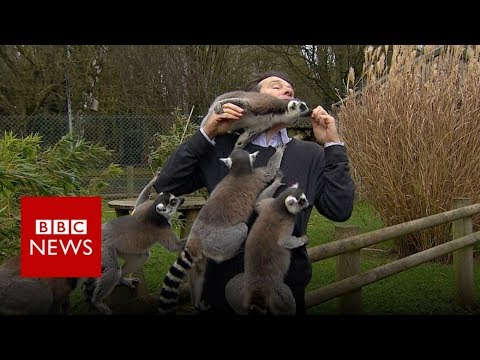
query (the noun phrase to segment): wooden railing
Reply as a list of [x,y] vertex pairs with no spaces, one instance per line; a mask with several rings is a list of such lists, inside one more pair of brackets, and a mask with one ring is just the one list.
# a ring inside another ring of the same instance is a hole
[[[474,304],[473,251],[473,245],[480,241],[480,231],[472,233],[472,216],[480,213],[480,203],[472,205],[470,200],[465,198],[454,198],[452,210],[358,235],[358,227],[350,225],[340,225],[336,227],[336,236],[337,241],[309,248],[308,252],[311,262],[337,256],[337,281],[321,288],[307,293],[305,298],[307,309],[339,296],[340,313],[357,314],[361,312],[361,288],[370,284],[441,256],[453,252],[453,261],[455,281],[455,301],[462,306],[470,306]],[[443,224],[452,222],[452,240],[445,243],[364,272],[360,274],[360,249],[404,235]]]

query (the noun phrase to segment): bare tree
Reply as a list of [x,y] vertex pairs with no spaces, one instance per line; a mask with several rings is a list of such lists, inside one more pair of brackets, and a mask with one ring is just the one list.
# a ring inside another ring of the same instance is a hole
[[96,85],[100,78],[103,69],[107,54],[108,46],[104,45],[96,46],[94,56],[91,61],[90,66],[90,70],[88,73],[87,87],[84,93],[84,100],[83,109],[90,109],[96,111],[98,110],[98,101],[95,97]]
[[223,92],[239,89],[256,73],[274,69],[287,71],[294,81],[298,95],[308,102],[320,104],[328,107],[344,94],[345,87],[344,83],[351,66],[360,72],[363,62],[363,46],[280,45],[272,46],[231,45],[126,45],[116,46],[94,45],[68,45],[68,56],[65,56],[65,46],[5,46],[0,46],[0,113],[17,114],[35,114],[41,112],[66,113],[68,103],[74,115],[93,109],[103,114],[122,113],[151,114],[170,113],[177,107],[188,113],[194,105],[196,115],[204,114],[215,97]]
[[330,108],[332,104],[344,97],[346,93],[346,82],[350,68],[354,68],[356,73],[361,73],[364,60],[364,50],[365,46],[361,45],[276,45],[274,46],[262,46],[266,51],[275,55],[276,61],[273,65],[284,67],[299,83],[297,86],[297,92],[301,91],[307,101],[319,103],[325,107]]
[[0,45],[0,113],[7,114],[13,114],[28,115],[51,111],[56,112],[64,110],[60,108],[64,79],[62,68],[63,60],[63,48],[56,46],[18,45]]

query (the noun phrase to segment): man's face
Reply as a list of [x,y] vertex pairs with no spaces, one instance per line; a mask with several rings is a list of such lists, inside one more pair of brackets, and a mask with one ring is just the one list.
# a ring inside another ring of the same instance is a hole
[[294,95],[294,91],[291,85],[286,81],[276,76],[272,76],[264,79],[259,83],[260,89],[260,93],[264,93],[275,96],[275,97],[288,100],[292,99]]

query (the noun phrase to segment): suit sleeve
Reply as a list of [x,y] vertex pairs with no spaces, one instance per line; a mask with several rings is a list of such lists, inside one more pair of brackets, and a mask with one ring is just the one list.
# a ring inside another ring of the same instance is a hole
[[181,195],[188,194],[205,186],[199,164],[201,158],[209,153],[214,147],[202,134],[199,129],[192,137],[180,146],[167,160],[161,171],[157,180],[153,186],[157,193],[162,191],[169,192],[177,196]]
[[333,145],[324,149],[324,159],[325,165],[323,171],[318,175],[317,182],[317,188],[320,190],[315,201],[315,205],[319,213],[332,220],[341,222],[349,219],[353,210],[354,196],[354,184],[350,174],[348,157],[345,147],[340,145]]

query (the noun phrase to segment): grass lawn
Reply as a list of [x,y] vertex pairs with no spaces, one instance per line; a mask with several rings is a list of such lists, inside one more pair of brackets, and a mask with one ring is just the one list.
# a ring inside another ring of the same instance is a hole
[[[363,314],[370,315],[447,315],[480,314],[480,309],[465,310],[454,304],[454,278],[452,265],[447,265],[435,263],[426,263],[377,282],[362,288],[362,304]],[[146,285],[148,292],[158,292],[167,270],[176,258],[177,253],[170,253],[157,245],[152,248],[151,256],[144,268]],[[325,218],[317,213],[314,208],[308,227],[309,247],[311,247],[334,240],[334,231],[336,223]],[[377,251],[361,250],[361,269],[365,271],[396,260],[395,256],[387,251],[393,248],[393,241],[389,240],[373,246]],[[372,231],[383,227],[383,223],[374,213],[366,203],[358,202],[355,206],[352,216],[346,223],[359,226],[361,233]],[[306,292],[311,291],[335,281],[335,258],[329,258],[312,264],[313,268],[313,275]],[[311,315],[328,315],[337,313],[337,299],[333,299],[310,309],[306,312]],[[475,290],[477,304],[480,304],[480,260],[478,256],[474,262]],[[72,299],[72,311],[76,313],[83,313],[86,309],[78,289],[74,293]],[[115,217],[114,211],[107,206],[105,201],[103,212],[103,222]]]

